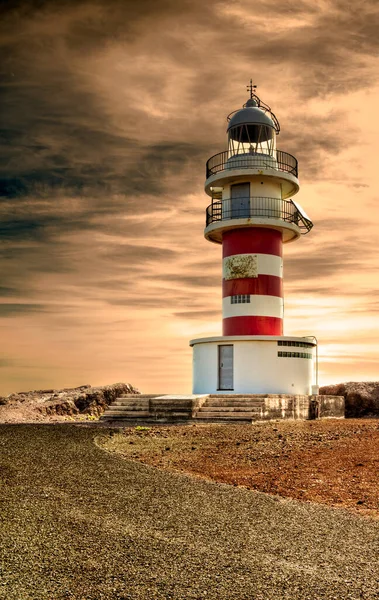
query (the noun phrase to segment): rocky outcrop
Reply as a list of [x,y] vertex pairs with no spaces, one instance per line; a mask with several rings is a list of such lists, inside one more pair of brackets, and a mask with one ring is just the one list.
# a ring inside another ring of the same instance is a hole
[[76,388],[66,388],[58,390],[50,389],[16,393],[5,397],[0,397],[0,406],[11,409],[20,409],[25,408],[25,412],[30,413],[30,410],[44,416],[73,416],[82,414],[86,415],[99,416],[103,413],[106,407],[115,400],[118,396],[128,394],[139,394],[139,391],[130,384],[122,383],[118,383],[110,385],[95,387],[88,385],[81,386]]
[[345,417],[352,417],[379,416],[379,382],[349,382],[334,385],[324,386],[320,388],[320,394],[329,395],[344,396],[345,400]]

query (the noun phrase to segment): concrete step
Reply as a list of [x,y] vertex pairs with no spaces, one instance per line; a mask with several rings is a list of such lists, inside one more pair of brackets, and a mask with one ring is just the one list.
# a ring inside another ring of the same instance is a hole
[[116,398],[118,399],[116,400],[123,399],[148,399],[157,397],[160,394],[122,394]]
[[148,407],[149,405],[149,401],[148,399],[144,400],[136,401],[138,400],[128,400],[124,399],[126,400],[117,400],[113,401],[111,405],[108,406],[126,406],[130,407],[137,406],[144,406]]
[[143,406],[131,406],[133,407],[127,406],[110,406],[103,412],[110,412],[108,413],[117,412],[145,412],[149,412],[149,408],[147,406],[147,408]]
[[119,412],[113,411],[111,412],[105,411],[101,417],[99,417],[103,420],[118,418],[122,418],[126,419],[130,418],[134,419],[145,418],[150,416],[150,413],[147,411],[134,411],[130,412],[126,411]]
[[260,400],[250,400],[243,398],[239,399],[234,399],[230,400],[226,399],[211,399],[206,401],[202,406],[220,406],[218,407],[227,406],[262,406],[265,404]]
[[192,407],[192,400],[185,400],[179,399],[181,400],[171,399],[158,399],[152,398],[154,399],[150,399],[150,406],[164,406],[162,407],[169,406]]
[[196,419],[223,420],[227,421],[232,420],[245,420],[249,421],[255,419],[259,416],[256,412],[248,411],[250,412],[227,413],[223,412],[199,412],[195,416]]
[[246,394],[211,394],[207,397],[210,399],[239,399],[241,398],[255,400],[263,399],[267,398],[268,394],[248,394],[244,393]]
[[223,413],[230,414],[228,413],[247,412],[260,412],[262,406],[251,407],[253,406],[212,406],[206,405],[199,408],[197,412],[208,412]]
[[168,416],[175,414],[179,414],[187,418],[191,417],[192,413],[192,411],[176,409],[177,408],[173,408],[171,409],[164,410],[162,409],[158,410],[154,411],[155,410],[150,410],[150,415],[154,416],[158,415],[163,418],[163,417]]

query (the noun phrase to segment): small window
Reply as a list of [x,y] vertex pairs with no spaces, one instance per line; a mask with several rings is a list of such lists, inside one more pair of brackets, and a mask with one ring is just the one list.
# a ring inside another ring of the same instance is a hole
[[295,341],[287,340],[281,340],[277,342],[278,347],[279,346],[295,347],[308,348],[313,348],[314,345],[312,343]]
[[230,297],[231,299],[231,304],[250,303],[250,295],[245,295],[235,295]]
[[312,354],[308,353],[300,352],[292,352],[278,351],[277,355],[278,357],[295,358],[299,358],[312,359]]

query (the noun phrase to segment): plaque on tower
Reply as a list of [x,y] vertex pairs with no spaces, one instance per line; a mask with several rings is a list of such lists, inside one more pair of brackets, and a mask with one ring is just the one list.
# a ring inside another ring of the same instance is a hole
[[240,254],[229,257],[224,260],[224,273],[223,275],[225,280],[228,280],[244,278],[258,278],[257,259],[257,255],[247,254]]

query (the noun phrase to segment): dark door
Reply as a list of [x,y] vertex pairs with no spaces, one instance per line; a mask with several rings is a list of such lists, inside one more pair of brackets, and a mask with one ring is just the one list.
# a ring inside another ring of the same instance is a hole
[[233,345],[219,345],[219,390],[233,390]]
[[231,186],[231,218],[250,218],[250,183],[242,183],[240,184],[236,184]]

